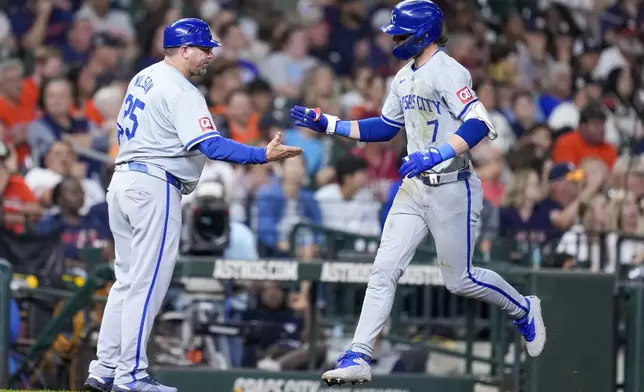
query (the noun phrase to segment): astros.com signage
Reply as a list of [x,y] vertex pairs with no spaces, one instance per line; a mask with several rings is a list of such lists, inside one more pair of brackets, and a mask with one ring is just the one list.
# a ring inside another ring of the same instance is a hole
[[213,276],[216,279],[262,280],[297,281],[299,274],[298,267],[299,263],[296,261],[281,261],[259,260],[255,261],[241,260],[220,260],[215,261]]
[[[367,283],[373,271],[373,265],[369,263],[358,263],[326,262],[323,263],[320,281],[325,282],[360,283]],[[410,265],[406,270],[400,279],[399,284],[406,285],[443,285],[442,277],[439,268],[433,265]]]
[[[367,283],[373,271],[373,264],[369,263],[334,262],[311,263],[288,260],[259,260],[255,261],[239,260],[228,260],[220,259],[215,262],[213,277],[217,279],[260,280],[297,281],[305,274],[307,278],[315,275],[318,281],[325,282],[352,283]],[[401,278],[399,283],[403,285],[444,285],[438,265],[410,265]],[[307,273],[301,273],[306,269],[312,269]]]

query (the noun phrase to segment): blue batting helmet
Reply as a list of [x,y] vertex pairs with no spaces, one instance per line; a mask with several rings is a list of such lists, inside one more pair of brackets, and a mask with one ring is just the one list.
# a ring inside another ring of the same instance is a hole
[[165,27],[163,41],[164,48],[180,47],[185,45],[211,48],[223,46],[219,42],[213,39],[209,25],[205,21],[195,18],[183,18],[172,22]]
[[443,12],[436,4],[429,0],[404,0],[396,5],[392,11],[391,21],[387,25],[380,27],[382,31],[390,35],[407,37],[404,41],[398,44],[393,50],[393,54],[397,59],[406,60],[416,56],[427,46],[438,39],[442,36],[443,18]]

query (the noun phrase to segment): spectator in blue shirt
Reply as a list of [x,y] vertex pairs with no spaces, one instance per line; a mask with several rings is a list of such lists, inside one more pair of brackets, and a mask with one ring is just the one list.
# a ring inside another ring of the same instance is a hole
[[300,147],[304,150],[303,154],[306,162],[306,175],[313,179],[316,174],[323,166],[325,155],[325,148],[323,143],[318,134],[305,128],[295,128],[293,129],[287,129],[284,133],[284,142],[296,147]]
[[107,201],[103,201],[92,206],[87,213],[86,217],[91,221],[93,226],[100,229],[101,235],[106,238],[112,238],[112,234],[110,229],[109,222],[108,206]]
[[68,33],[64,42],[58,46],[63,56],[64,62],[70,69],[82,66],[88,63],[90,51],[92,46],[92,38],[94,35],[94,28],[91,19],[81,17],[75,19]]
[[524,169],[517,172],[506,188],[499,214],[499,236],[512,241],[527,242],[533,244],[541,244],[545,241],[546,233],[551,227],[548,215],[537,207],[544,196],[538,173],[532,169]]
[[281,170],[281,177],[275,180],[259,189],[256,202],[257,212],[257,231],[259,242],[263,246],[265,254],[276,257],[286,256],[293,252],[304,258],[311,258],[315,252],[316,239],[314,235],[304,230],[299,230],[296,239],[296,249],[290,249],[289,241],[291,232],[297,223],[303,223],[322,224],[321,211],[312,191],[302,188],[306,178],[305,161],[301,156],[284,161],[278,166]]
[[63,228],[64,254],[68,268],[83,268],[79,250],[86,248],[94,248],[111,249],[111,242],[112,238],[108,228],[89,216],[79,214],[84,202],[84,192],[79,180],[72,177],[66,177],[54,187],[52,194],[52,201],[59,209],[59,213],[45,218],[37,225],[36,230],[41,233],[47,233]]
[[519,91],[512,96],[512,111],[514,120],[511,126],[517,140],[523,136],[536,122],[536,108],[534,99],[531,93],[526,91]]
[[329,50],[335,53],[335,58],[333,64],[335,73],[341,76],[345,76],[350,75],[356,64],[355,52],[356,44],[361,40],[370,38],[373,34],[368,18],[365,2],[360,0],[345,0],[337,3],[337,7],[329,7],[325,8],[325,18],[331,30]]
[[66,33],[73,20],[74,12],[71,2],[64,1],[38,0],[27,0],[24,2],[14,7],[10,13],[10,18],[13,32],[19,40],[20,46],[24,49],[32,49],[43,44],[50,45],[55,45],[64,43]]
[[606,43],[610,45],[615,43],[616,39],[615,31],[625,28],[637,28],[637,26],[642,26],[644,22],[644,8],[638,5],[638,3],[626,0],[618,0],[610,7],[605,10],[603,15],[600,18],[600,36]]
[[45,154],[56,140],[67,140],[79,154],[88,165],[88,176],[100,175],[101,163],[90,158],[88,152],[94,150],[106,153],[109,146],[109,141],[107,135],[101,133],[86,119],[82,117],[73,117],[71,114],[73,106],[73,91],[72,86],[66,78],[59,77],[46,80],[42,86],[38,105],[44,110],[44,114],[40,119],[33,122],[29,128],[28,141],[33,158],[37,164],[41,164]]
[[567,63],[559,62],[552,66],[550,70],[551,74],[548,79],[549,84],[545,93],[540,96],[538,100],[538,107],[543,115],[544,119],[548,119],[556,107],[562,102],[571,100],[572,96],[572,90],[573,84],[571,67]]
[[302,318],[296,314],[294,310],[289,307],[286,293],[277,281],[266,281],[261,284],[258,296],[258,303],[257,307],[244,313],[242,319],[247,322],[254,322],[259,324],[259,330],[247,337],[246,342],[243,361],[244,367],[255,367],[260,359],[275,359],[288,352],[301,347],[304,322]]
[[571,228],[578,216],[581,205],[588,204],[594,195],[600,188],[605,178],[604,176],[587,176],[582,170],[576,168],[572,163],[562,163],[552,166],[548,178],[548,196],[538,204],[537,208],[544,217],[546,232],[549,240],[559,239],[564,232]]
[[540,187],[537,173],[531,170],[527,170],[517,173],[513,181],[508,187],[503,206],[500,211],[500,236],[514,239],[521,242],[539,245],[549,242],[556,242],[575,222],[581,205],[590,201],[603,182],[603,176],[589,176],[582,190],[581,183],[584,178],[583,172],[570,163],[563,163],[552,166],[548,176],[548,192],[544,199],[540,201]]

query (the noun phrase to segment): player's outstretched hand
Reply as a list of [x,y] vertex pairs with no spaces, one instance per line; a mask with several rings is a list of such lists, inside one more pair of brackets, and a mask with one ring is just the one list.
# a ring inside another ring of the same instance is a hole
[[266,150],[266,157],[268,162],[279,161],[283,160],[300,155],[303,151],[302,148],[289,146],[282,144],[282,133],[279,131],[272,141],[267,145]]
[[294,121],[296,126],[305,127],[320,133],[332,133],[335,129],[328,129],[330,125],[334,128],[338,119],[334,117],[332,118],[336,121],[329,121],[329,116],[325,115],[319,108],[308,108],[296,105],[290,109],[290,116]]
[[415,152],[403,158],[403,163],[399,169],[399,173],[402,178],[412,178],[432,168],[443,161],[443,158],[438,149],[432,147],[426,152]]

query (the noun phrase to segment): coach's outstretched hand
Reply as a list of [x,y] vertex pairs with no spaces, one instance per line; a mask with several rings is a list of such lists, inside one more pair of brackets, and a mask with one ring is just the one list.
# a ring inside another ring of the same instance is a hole
[[303,151],[302,148],[289,146],[282,144],[282,133],[279,131],[272,141],[267,145],[266,150],[266,158],[268,162],[279,161],[283,160],[300,155]]
[[323,114],[320,108],[308,108],[296,105],[290,109],[290,116],[294,121],[296,126],[305,127],[320,133],[333,133],[335,129],[328,129],[330,124],[335,128],[337,118],[333,116],[334,121],[329,122],[329,117],[333,117]]

